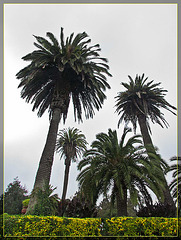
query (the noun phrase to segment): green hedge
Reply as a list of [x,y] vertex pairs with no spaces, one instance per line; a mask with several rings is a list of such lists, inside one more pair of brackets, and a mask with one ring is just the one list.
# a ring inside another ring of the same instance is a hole
[[152,218],[130,217],[124,217],[107,219],[93,218],[63,218],[55,216],[46,216],[48,217],[38,216],[24,215],[20,216],[16,215],[11,215],[4,214],[3,218],[4,226],[4,237],[24,237],[31,236],[35,237],[42,236],[51,236],[49,237],[58,236],[98,236],[96,237],[103,236],[142,236],[169,236],[173,237],[178,235],[178,218]]
[[179,235],[178,234],[178,219],[174,218],[169,218],[153,217],[148,218],[144,217],[145,218],[139,217],[126,217],[118,218],[114,217],[116,218],[106,219],[104,222],[104,230],[106,235],[111,236],[172,236],[170,237]]

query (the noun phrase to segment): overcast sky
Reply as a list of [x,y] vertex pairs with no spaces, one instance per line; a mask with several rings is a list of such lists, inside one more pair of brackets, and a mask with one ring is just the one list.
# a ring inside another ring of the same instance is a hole
[[[135,79],[136,74],[142,75],[144,72],[149,80],[153,80],[156,82],[161,82],[161,87],[168,90],[166,100],[173,105],[177,106],[177,4],[5,4],[4,9],[4,140],[5,148],[4,161],[5,165],[4,170],[4,189],[17,176],[30,193],[33,187],[34,182],[41,154],[45,143],[49,125],[49,119],[47,111],[41,118],[37,118],[37,112],[32,112],[32,105],[25,102],[20,96],[20,89],[16,89],[19,83],[15,76],[17,72],[28,64],[21,59],[22,57],[36,49],[33,43],[35,40],[33,35],[46,37],[46,32],[51,32],[59,39],[61,26],[63,27],[65,36],[69,36],[73,32],[76,34],[85,31],[92,40],[91,45],[99,43],[101,47],[101,56],[106,57],[109,61],[110,71],[113,77],[108,79],[111,89],[106,92],[107,98],[101,110],[97,112],[93,119],[85,120],[79,124],[75,123],[71,105],[65,126],[61,121],[59,128],[76,127],[84,133],[89,144],[95,140],[95,134],[102,132],[107,132],[109,128],[117,130],[121,137],[124,125],[122,124],[118,130],[117,125],[119,118],[115,111],[115,97],[119,91],[125,90],[120,84],[122,82],[128,82],[128,75]],[[163,110],[165,118],[169,123],[171,127],[163,129],[159,126],[151,124],[153,144],[159,148],[159,152],[164,159],[169,163],[169,159],[177,154],[177,118],[172,114]],[[56,193],[61,197],[62,193],[64,170],[64,161],[59,159],[59,155],[55,155],[50,184],[57,188]],[[67,197],[73,196],[77,189],[77,185],[76,178],[78,174],[75,162],[71,166]],[[169,183],[171,180],[171,174],[167,178]],[[131,132],[129,138],[134,134]],[[139,126],[137,132],[139,135]]]

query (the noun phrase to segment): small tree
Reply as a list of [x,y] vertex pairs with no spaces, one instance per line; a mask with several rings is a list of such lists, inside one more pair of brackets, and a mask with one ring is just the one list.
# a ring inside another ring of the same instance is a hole
[[26,199],[27,198],[27,194],[28,192],[25,187],[21,186],[21,182],[19,181],[18,177],[15,177],[13,183],[12,183],[9,184],[4,194],[4,212],[10,214],[21,214],[22,206],[22,201]]

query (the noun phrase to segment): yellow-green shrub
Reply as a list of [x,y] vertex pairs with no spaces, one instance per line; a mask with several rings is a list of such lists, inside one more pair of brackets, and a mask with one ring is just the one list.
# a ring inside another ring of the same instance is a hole
[[54,216],[48,216],[46,217],[26,215],[21,216],[15,215],[17,216],[12,216],[6,215],[4,218],[4,237],[11,236],[101,236],[99,227],[101,223],[101,219],[87,218],[78,219],[80,218],[62,218]]
[[108,236],[177,236],[178,232],[177,233],[178,227],[178,219],[176,218],[164,218],[158,217],[146,218],[136,217],[138,218],[130,217],[119,217],[121,218],[114,217],[116,218],[107,219],[105,220],[104,225],[106,232]]
[[53,216],[37,216],[25,215],[17,216],[19,215],[12,216],[5,214],[4,217],[4,237],[12,236],[16,237],[20,236],[22,237],[33,236],[34,238],[40,236],[48,236],[52,237],[59,236],[96,236],[125,236],[123,237],[130,236],[177,236],[178,218],[158,218],[124,217],[107,219],[93,218],[64,218]]

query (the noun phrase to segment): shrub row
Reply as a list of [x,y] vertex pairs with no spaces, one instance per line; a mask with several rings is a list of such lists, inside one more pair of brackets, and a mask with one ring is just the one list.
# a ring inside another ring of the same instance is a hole
[[[173,237],[178,235],[178,220],[177,218],[152,218],[130,217],[115,217],[110,219],[92,218],[63,218],[55,216],[46,216],[48,217],[25,215],[21,216],[17,215],[11,215],[4,214],[3,218],[4,232],[4,237],[23,237],[32,236],[36,237],[41,236],[71,236],[69,237],[76,236],[126,236],[163,236],[167,237],[169,236]],[[181,222],[181,218],[179,221]]]
[[108,236],[170,236],[170,237],[179,235],[178,234],[178,219],[174,218],[170,218],[152,217],[148,218],[144,217],[145,218],[138,217],[140,218],[132,217],[126,217],[118,218],[114,217],[116,218],[106,219],[105,221],[104,228],[105,234],[106,232]]

